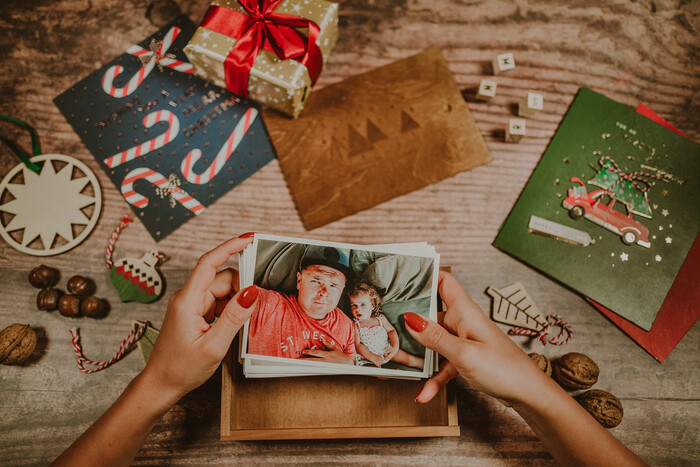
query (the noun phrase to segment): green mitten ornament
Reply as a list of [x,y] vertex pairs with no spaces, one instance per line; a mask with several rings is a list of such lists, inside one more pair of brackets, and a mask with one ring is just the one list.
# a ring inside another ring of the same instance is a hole
[[131,220],[126,216],[122,222],[111,235],[106,255],[106,263],[110,270],[110,278],[118,292],[122,302],[135,301],[143,303],[149,303],[158,299],[163,289],[163,279],[160,273],[156,268],[160,262],[164,260],[164,256],[157,251],[153,250],[146,253],[140,258],[124,258],[112,262],[112,253],[117,239],[121,231]]

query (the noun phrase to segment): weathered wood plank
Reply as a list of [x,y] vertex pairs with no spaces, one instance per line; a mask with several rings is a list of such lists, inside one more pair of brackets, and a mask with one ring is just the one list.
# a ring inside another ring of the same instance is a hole
[[[58,257],[41,260],[18,253],[0,241],[0,326],[23,321],[41,329],[44,351],[29,367],[0,367],[0,463],[46,464],[97,418],[143,366],[136,352],[104,372],[86,376],[77,371],[67,329],[80,325],[85,352],[92,359],[108,359],[133,319],[148,319],[159,325],[169,293],[181,286],[198,255],[229,237],[249,230],[362,243],[378,243],[425,240],[433,243],[473,298],[487,311],[486,287],[521,281],[544,311],[561,313],[577,331],[573,342],[561,349],[517,339],[524,349],[554,357],[568,351],[581,351],[593,357],[602,369],[598,387],[618,394],[625,408],[625,419],[612,432],[652,465],[696,464],[700,462],[699,421],[700,365],[700,333],[696,325],[663,364],[659,364],[575,294],[489,246],[580,86],[587,86],[634,107],[641,100],[697,141],[700,137],[700,65],[697,59],[700,28],[700,6],[697,2],[649,1],[627,2],[474,0],[469,2],[420,0],[395,2],[342,1],[339,42],[318,83],[320,87],[434,46],[441,48],[494,158],[493,162],[310,232],[304,230],[276,160],[212,205],[204,215],[182,227],[156,246],[172,258],[162,267],[168,284],[165,298],[153,305],[120,304],[102,262],[107,238],[129,208],[51,101],[57,94],[155,29],[144,16],[147,2],[69,0],[24,2],[9,0],[0,3],[0,61],[6,68],[0,79],[0,113],[22,118],[37,126],[44,152],[66,153],[84,160],[96,173],[104,191],[104,211],[95,231],[81,247]],[[218,442],[220,375],[186,397],[157,425],[137,459],[136,464],[209,463],[341,463],[376,464],[432,463],[492,465],[517,464],[548,465],[554,462],[524,423],[509,409],[459,383],[461,438],[455,439],[246,442]],[[34,309],[36,291],[26,283],[26,273],[41,261],[60,268],[65,278],[78,272],[96,279],[99,294],[114,306],[105,320],[73,320]],[[529,136],[517,145],[503,143],[503,130],[519,98],[530,89],[545,94],[545,110],[528,123]],[[499,76],[498,94],[491,103],[474,100],[479,80],[490,75],[490,58],[506,50],[515,53],[517,69]],[[136,221],[119,240],[117,255],[135,255],[154,245],[144,227]],[[184,3],[187,14],[197,22],[208,8],[206,0]],[[18,162],[4,147],[0,149],[0,177]],[[29,138],[2,122],[0,130],[29,148]]]

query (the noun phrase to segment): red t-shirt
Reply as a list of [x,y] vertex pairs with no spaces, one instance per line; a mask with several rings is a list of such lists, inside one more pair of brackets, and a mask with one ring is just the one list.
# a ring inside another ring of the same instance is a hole
[[356,352],[354,326],[349,317],[336,307],[322,319],[318,320],[309,317],[300,307],[295,296],[290,296],[277,292],[259,288],[259,296],[256,309],[251,316],[248,331],[248,352],[252,354],[290,358],[300,358],[304,349],[325,349],[322,341],[327,341],[339,347],[347,355],[354,358]]

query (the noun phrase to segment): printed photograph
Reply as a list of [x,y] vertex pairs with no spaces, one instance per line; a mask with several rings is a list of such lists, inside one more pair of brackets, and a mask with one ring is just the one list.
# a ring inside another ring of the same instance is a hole
[[243,357],[263,356],[268,360],[299,359],[306,363],[351,365],[355,367],[422,372],[426,370],[426,349],[413,339],[405,328],[403,314],[410,311],[431,319],[431,309],[436,310],[436,257],[391,253],[342,247],[338,244],[271,240],[259,238],[252,246],[255,250],[255,270],[253,283],[260,288],[257,306],[245,328],[244,340],[248,342]]

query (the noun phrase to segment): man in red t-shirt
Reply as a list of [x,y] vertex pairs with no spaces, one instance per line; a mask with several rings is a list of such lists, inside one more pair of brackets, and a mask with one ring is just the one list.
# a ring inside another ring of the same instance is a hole
[[259,296],[256,309],[251,316],[248,331],[248,353],[261,355],[290,358],[298,358],[305,357],[333,363],[354,364],[356,350],[353,321],[337,306],[347,281],[353,273],[349,265],[348,256],[342,251],[333,247],[309,246],[302,259],[300,270],[297,274],[297,296],[289,295],[259,288]]

